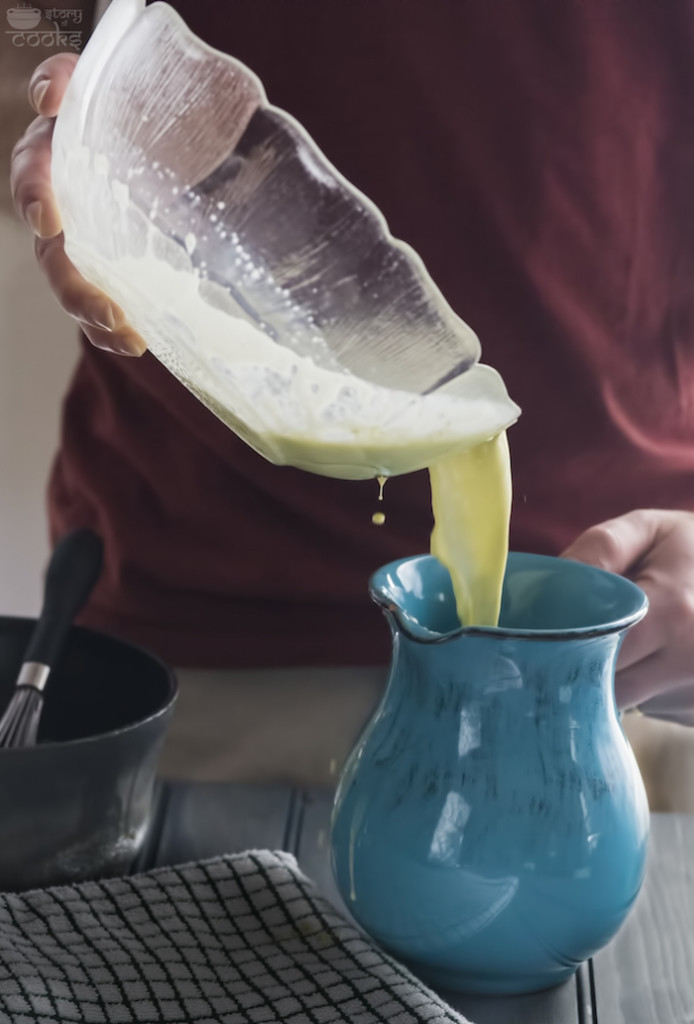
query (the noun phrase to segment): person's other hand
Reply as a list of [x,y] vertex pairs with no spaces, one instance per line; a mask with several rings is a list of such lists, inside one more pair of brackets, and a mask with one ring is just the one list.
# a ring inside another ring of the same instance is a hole
[[65,53],[50,57],[36,68],[29,86],[29,99],[39,116],[32,122],[14,148],[11,165],[11,186],[14,203],[18,213],[36,235],[35,249],[38,261],[56,298],[65,311],[78,320],[83,331],[95,347],[126,355],[140,355],[147,349],[144,340],[127,324],[122,310],[102,292],[84,279],[67,257],[64,247],[59,214],[51,186],[50,168],[52,135],[55,117],[77,60],[77,55]]
[[646,592],[651,605],[644,620],[629,631],[623,643],[617,664],[616,685],[617,704],[624,709],[636,706],[649,716],[694,726],[694,512],[651,510],[634,511],[590,528],[582,534],[563,552],[563,556],[623,575],[635,582]]

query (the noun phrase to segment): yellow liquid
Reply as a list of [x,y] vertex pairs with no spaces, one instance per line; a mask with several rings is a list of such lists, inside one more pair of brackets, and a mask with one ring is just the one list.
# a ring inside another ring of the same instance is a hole
[[[382,490],[385,477],[430,468],[435,522],[431,550],[451,572],[460,616],[464,624],[496,623],[508,544],[510,474],[505,432],[521,411],[510,399],[499,373],[480,362],[430,396],[395,391],[315,365],[312,359],[276,343],[245,316],[223,288],[202,277],[148,223],[144,251],[113,260],[100,257],[95,250],[81,247],[67,231],[66,250],[79,270],[121,304],[130,323],[146,338],[154,355],[219,418],[269,461],[340,479],[378,479]],[[90,153],[81,146],[69,161],[73,187],[92,181]],[[132,209],[126,185],[113,181],[113,200],[121,211]],[[380,511],[373,514],[374,525],[383,525],[386,516]],[[467,452],[448,454],[458,445],[468,445]],[[108,170],[99,156],[100,172]],[[167,307],[167,318],[160,316],[162,306]],[[353,394],[344,402],[345,387]]]
[[429,467],[433,511],[435,523],[431,538],[431,552],[449,569],[455,594],[458,616],[462,625],[497,625],[508,550],[508,536],[512,494],[509,450],[506,433],[502,431],[494,438],[465,451],[446,456]]

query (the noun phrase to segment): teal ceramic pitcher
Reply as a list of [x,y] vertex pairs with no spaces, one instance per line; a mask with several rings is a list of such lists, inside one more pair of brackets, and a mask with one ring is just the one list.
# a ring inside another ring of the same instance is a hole
[[431,556],[412,557],[383,567],[371,579],[371,594],[388,617],[393,637],[392,668],[385,696],[345,766],[336,796],[332,827],[333,866],[339,889],[351,914],[379,943],[431,984],[455,990],[488,993],[519,993],[557,985],[616,933],[638,894],[644,874],[649,823],[647,800],[637,764],[621,727],[614,699],[615,660],[624,632],[645,615],[648,600],[629,580],[569,560],[511,553],[507,568],[498,628],[460,628],[448,572]]

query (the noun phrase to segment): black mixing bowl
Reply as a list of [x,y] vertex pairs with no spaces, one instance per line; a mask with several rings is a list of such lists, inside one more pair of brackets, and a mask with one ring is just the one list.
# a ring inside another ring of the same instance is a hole
[[[176,679],[169,668],[147,652],[108,636],[76,627],[70,631],[62,656],[47,685],[38,746],[21,749],[0,749],[0,890],[18,890],[127,872],[143,845],[149,821],[157,762],[176,696]],[[0,715],[8,703],[35,621],[28,619],[0,616]]]

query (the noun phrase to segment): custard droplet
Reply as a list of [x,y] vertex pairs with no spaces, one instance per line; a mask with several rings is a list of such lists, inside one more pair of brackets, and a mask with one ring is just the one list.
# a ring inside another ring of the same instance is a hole
[[380,526],[384,524],[386,520],[385,514],[381,512],[377,512],[372,515],[372,523],[375,525]]

